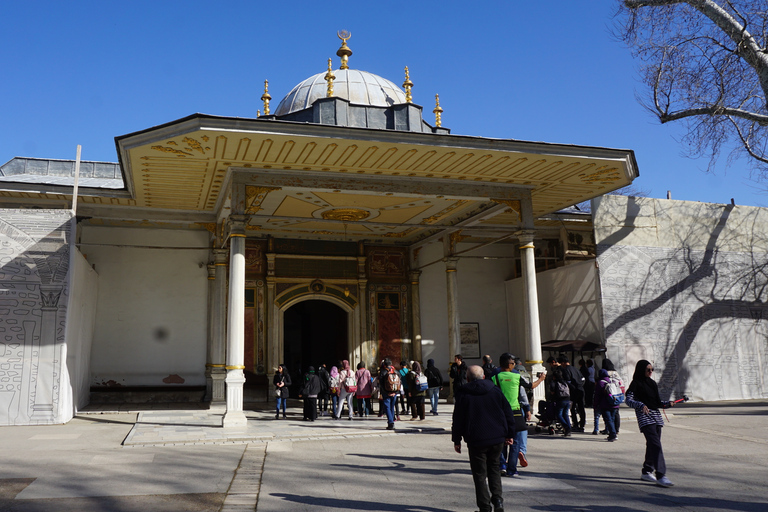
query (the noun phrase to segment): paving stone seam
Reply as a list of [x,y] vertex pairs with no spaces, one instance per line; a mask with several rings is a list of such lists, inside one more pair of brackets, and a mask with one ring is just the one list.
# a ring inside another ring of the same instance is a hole
[[249,443],[244,450],[221,508],[218,512],[235,512],[241,510],[256,510],[261,485],[261,481],[266,455],[266,443],[262,444]]

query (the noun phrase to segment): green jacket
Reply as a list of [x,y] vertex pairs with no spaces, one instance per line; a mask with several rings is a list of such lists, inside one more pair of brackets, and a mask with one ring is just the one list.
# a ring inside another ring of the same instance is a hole
[[501,389],[502,392],[507,399],[512,410],[515,411],[522,409],[519,402],[520,384],[520,374],[516,372],[500,372],[491,378],[492,382]]

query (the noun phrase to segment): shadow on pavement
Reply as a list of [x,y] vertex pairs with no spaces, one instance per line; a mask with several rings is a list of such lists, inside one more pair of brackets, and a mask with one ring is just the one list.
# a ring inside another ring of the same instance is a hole
[[[393,504],[334,498],[327,498],[280,493],[274,493],[270,495],[289,501],[287,502],[301,503],[307,505],[330,507],[335,510],[355,510],[370,511],[393,512],[454,512],[453,510],[424,506],[401,504]],[[287,506],[286,510],[291,510],[290,506]]]

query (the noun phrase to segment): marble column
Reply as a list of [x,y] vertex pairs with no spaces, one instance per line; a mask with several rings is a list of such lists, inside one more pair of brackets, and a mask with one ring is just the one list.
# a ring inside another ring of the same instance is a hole
[[230,218],[230,259],[227,328],[226,387],[226,410],[223,420],[223,428],[244,428],[247,424],[247,419],[243,411],[244,357],[245,290],[245,216],[233,215]]
[[207,266],[208,291],[207,289],[207,346],[205,371],[206,389],[203,401],[209,403],[212,399],[212,392],[213,384],[212,375],[213,353],[213,330],[214,321],[213,306],[215,299],[215,264],[209,263]]
[[214,286],[214,298],[212,306],[212,347],[211,366],[212,392],[211,405],[224,406],[226,398],[225,390],[226,366],[227,301],[227,267],[228,251],[224,249],[213,249],[215,271]]
[[[452,362],[455,355],[460,353],[460,328],[458,304],[458,288],[457,269],[458,257],[452,256],[444,259],[446,266],[447,292],[448,320],[448,336],[449,354],[450,362]],[[449,403],[453,403],[453,386],[449,384]]]
[[409,274],[411,289],[412,327],[412,354],[413,360],[420,361],[423,366],[426,366],[422,359],[421,330],[420,309],[419,279],[422,271],[411,271]]
[[[520,248],[524,289],[524,317],[525,323],[526,359],[525,363],[529,368],[533,378],[540,372],[545,371],[543,364],[541,344],[538,299],[533,241],[535,232],[531,230],[525,230],[519,233],[518,237],[521,244]],[[544,386],[539,386],[534,391],[535,400],[544,399]]]
[[[268,378],[268,382],[272,382],[278,365],[282,363],[282,353],[280,345],[279,320],[279,310],[275,304],[276,295],[275,266],[276,255],[273,251],[273,241],[270,239],[268,250],[266,254],[267,264],[266,287],[267,285],[265,316],[267,321],[266,340],[268,346],[267,351],[268,356],[265,370]],[[272,401],[276,398],[268,393],[268,400]]]

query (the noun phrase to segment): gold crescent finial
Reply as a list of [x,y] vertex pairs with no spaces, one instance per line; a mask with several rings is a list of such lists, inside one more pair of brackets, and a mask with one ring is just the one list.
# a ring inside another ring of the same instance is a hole
[[268,80],[264,80],[264,93],[261,97],[261,99],[264,103],[264,115],[269,115],[270,113],[270,108],[269,104],[271,99],[271,95],[268,92]]
[[444,110],[440,107],[439,100],[439,96],[437,93],[435,96],[436,102],[436,106],[433,112],[435,115],[435,121],[436,127],[441,127],[441,115],[443,111]]
[[341,59],[340,69],[343,70],[349,69],[348,64],[348,60],[352,53],[351,49],[347,46],[347,41],[351,36],[351,32],[346,30],[342,30],[337,32],[337,36],[342,40],[342,45],[336,53]]
[[332,60],[330,57],[328,60],[328,69],[326,75],[324,77],[327,83],[327,97],[333,97],[333,82],[336,78],[332,70]]
[[349,31],[345,30],[341,30],[337,32],[337,35],[340,40],[341,39],[346,45],[346,41],[351,38],[351,34]]
[[412,100],[411,88],[414,86],[410,79],[409,74],[409,70],[407,66],[405,68],[405,80],[403,84],[406,94],[406,102],[411,104]]

